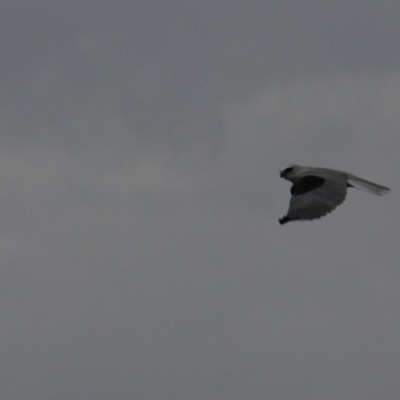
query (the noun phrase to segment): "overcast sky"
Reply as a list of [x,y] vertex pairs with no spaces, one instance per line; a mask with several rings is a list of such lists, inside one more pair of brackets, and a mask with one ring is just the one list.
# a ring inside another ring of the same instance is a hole
[[[400,2],[381,0],[265,0],[51,1],[5,0],[0,7],[0,211],[2,226],[0,233],[0,399],[5,400],[391,400],[400,399],[400,219],[399,215],[400,83]],[[391,188],[391,193],[383,198],[351,189],[344,204],[322,220],[279,225],[278,220],[287,212],[291,184],[279,178],[279,170],[291,163],[342,169]]]

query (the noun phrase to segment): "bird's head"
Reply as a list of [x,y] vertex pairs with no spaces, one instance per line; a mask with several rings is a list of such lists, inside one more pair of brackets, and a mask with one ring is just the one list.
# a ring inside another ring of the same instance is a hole
[[299,167],[295,165],[292,165],[280,171],[280,177],[285,179],[287,180],[291,180],[297,175],[298,171],[297,171]]

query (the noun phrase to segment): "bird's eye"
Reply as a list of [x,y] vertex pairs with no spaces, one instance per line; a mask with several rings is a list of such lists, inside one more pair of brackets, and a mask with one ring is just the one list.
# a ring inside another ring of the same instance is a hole
[[291,173],[289,172],[293,171],[294,167],[289,167],[285,169],[284,172],[285,173]]

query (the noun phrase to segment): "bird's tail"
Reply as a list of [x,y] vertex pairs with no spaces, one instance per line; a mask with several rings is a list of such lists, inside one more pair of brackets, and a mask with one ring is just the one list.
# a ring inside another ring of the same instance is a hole
[[383,195],[389,192],[390,190],[388,187],[382,186],[366,180],[360,178],[350,174],[348,176],[348,181],[349,185],[357,188],[364,191],[378,195]]

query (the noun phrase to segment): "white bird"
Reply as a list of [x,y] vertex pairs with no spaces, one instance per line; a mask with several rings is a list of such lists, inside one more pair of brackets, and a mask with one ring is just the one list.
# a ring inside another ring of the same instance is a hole
[[342,203],[345,199],[348,187],[353,187],[378,195],[383,195],[391,190],[387,187],[376,184],[345,172],[330,169],[309,167],[293,165],[279,172],[281,177],[292,182],[290,206],[287,215],[278,220],[282,225],[290,221],[301,220],[310,220],[317,219],[329,213]]

